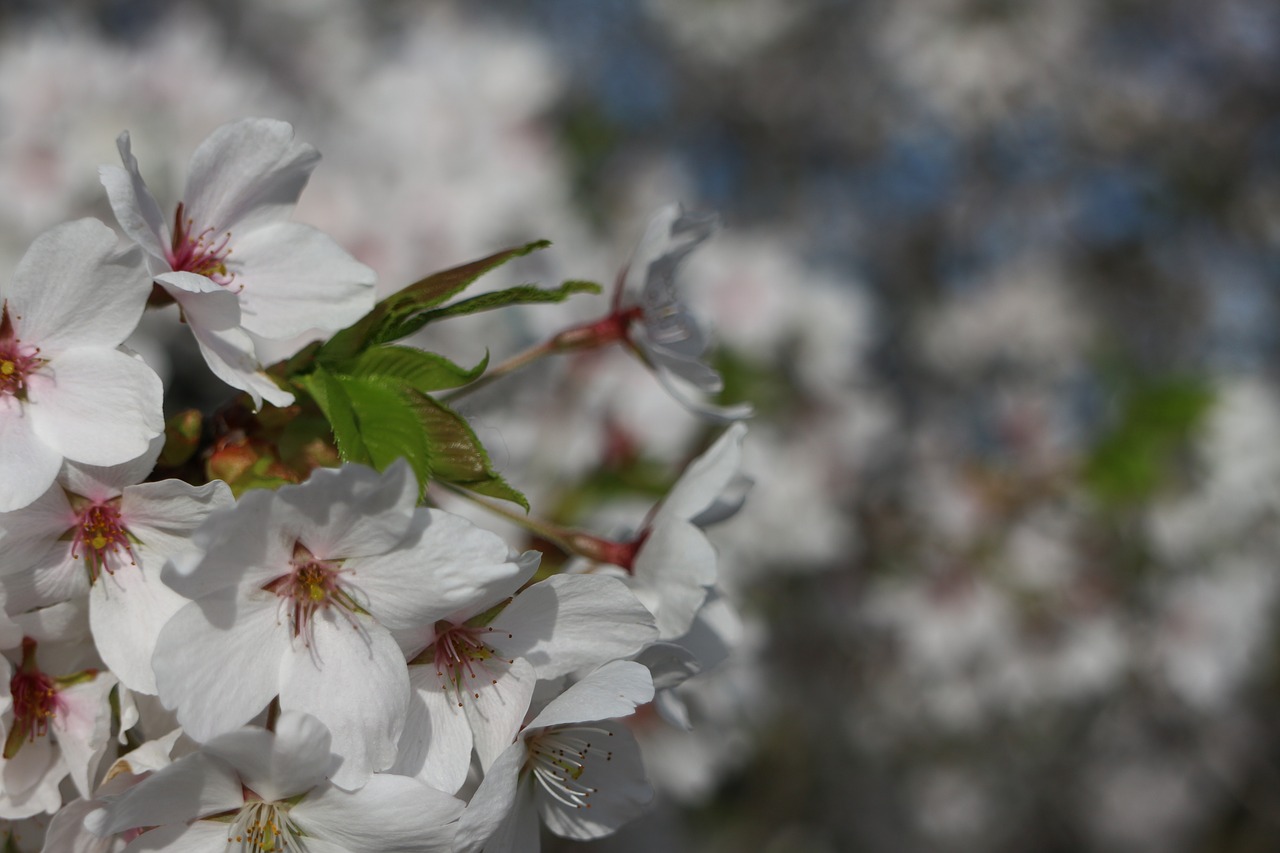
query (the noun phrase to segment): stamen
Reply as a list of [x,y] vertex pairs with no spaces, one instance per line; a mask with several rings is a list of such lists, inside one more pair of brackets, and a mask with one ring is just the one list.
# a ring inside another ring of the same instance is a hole
[[612,732],[598,727],[575,726],[571,727],[552,727],[529,739],[527,767],[545,792],[556,801],[570,808],[591,808],[590,798],[599,789],[580,781],[588,769],[589,760],[611,762],[612,752],[593,745],[590,736],[598,743],[601,738],[612,737]]
[[[121,499],[117,497],[103,501],[87,503],[78,511],[77,526],[73,529],[71,555],[73,559],[84,558],[91,582],[96,582],[102,570],[112,575],[127,556],[129,565],[137,565],[128,531],[123,525],[119,509]],[[73,506],[86,500],[77,496],[72,496]],[[107,556],[113,556],[118,564],[113,566]]]
[[345,580],[341,577],[346,571],[341,566],[341,561],[317,559],[303,544],[297,541],[291,561],[292,571],[263,585],[263,589],[279,596],[281,609],[287,613],[291,637],[302,637],[304,646],[314,649],[314,630],[312,621],[316,613],[332,606],[364,637],[368,632],[356,614],[367,615],[367,611],[348,588]]
[[18,339],[6,304],[0,312],[0,398],[11,396],[23,401],[26,397],[29,377],[47,362],[39,357],[40,351],[38,347],[24,344]]
[[231,253],[230,245],[231,233],[227,231],[219,233],[213,226],[206,228],[192,236],[195,226],[194,220],[184,216],[185,210],[184,204],[180,202],[176,207],[170,247],[165,254],[172,270],[192,272],[209,278],[219,285],[228,286],[233,283],[236,275],[227,268],[227,259]]
[[[458,707],[463,707],[464,696],[470,695],[472,699],[480,699],[480,693],[476,688],[486,682],[495,687],[504,670],[495,667],[514,664],[514,660],[500,657],[493,648],[483,641],[483,636],[495,632],[491,626],[478,627],[441,622],[436,625],[436,638],[432,652],[437,674],[446,693],[453,691]],[[513,635],[507,634],[509,640]]]
[[237,850],[243,853],[305,853],[306,849],[300,839],[302,833],[288,815],[287,807],[272,803],[253,801],[247,803],[240,811],[231,825],[227,835],[228,850]]
[[47,735],[51,721],[62,708],[62,703],[58,696],[58,686],[55,680],[38,669],[35,658],[36,641],[24,636],[22,644],[22,662],[18,670],[11,678],[10,685],[13,709],[13,721],[4,744],[3,756],[6,760],[14,758],[22,744]]

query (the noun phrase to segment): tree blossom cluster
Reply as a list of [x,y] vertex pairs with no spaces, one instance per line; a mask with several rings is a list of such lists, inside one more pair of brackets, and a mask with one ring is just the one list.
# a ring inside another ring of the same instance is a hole
[[[706,361],[709,334],[685,304],[678,282],[683,260],[713,232],[714,221],[671,205],[656,216],[622,275],[607,316],[563,330],[526,355],[467,370],[423,349],[393,343],[438,319],[518,304],[559,301],[589,286],[571,281],[555,291],[527,287],[449,302],[478,275],[538,243],[438,273],[378,301],[375,273],[322,233],[289,218],[320,156],[283,121],[248,119],[222,126],[195,150],[182,200],[158,201],[148,188],[126,132],[117,140],[122,166],[103,166],[99,174],[121,233],[92,218],[59,225],[39,236],[0,288],[0,695],[4,740],[0,813],[24,848],[52,851],[536,851],[541,826],[562,837],[587,840],[610,834],[645,809],[654,795],[626,720],[648,702],[676,728],[690,725],[675,689],[702,665],[689,639],[720,608],[716,553],[704,530],[738,511],[749,483],[740,472],[747,407],[709,404],[722,379]],[[527,499],[495,472],[479,439],[447,403],[548,354],[612,345],[629,348],[684,403],[722,431],[624,537],[539,522]],[[174,304],[212,375],[241,393],[211,417],[185,411],[164,419],[162,380],[124,344],[147,308]],[[557,559],[512,547],[497,532],[439,507],[445,494],[524,525]],[[283,349],[292,357],[268,365],[263,354]]]

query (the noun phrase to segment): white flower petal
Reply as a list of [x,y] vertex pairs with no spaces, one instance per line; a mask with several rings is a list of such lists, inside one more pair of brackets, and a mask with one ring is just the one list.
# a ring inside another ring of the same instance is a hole
[[186,211],[198,227],[247,232],[263,223],[288,218],[321,155],[312,146],[294,141],[293,127],[282,121],[254,118],[223,124],[201,143],[193,154],[185,193]]
[[750,404],[743,403],[726,406],[715,405],[693,397],[679,384],[681,380],[671,371],[658,366],[654,370],[654,375],[670,395],[686,408],[692,412],[717,423],[730,423],[751,417],[755,411]]
[[236,274],[236,285],[244,287],[239,293],[243,327],[248,331],[266,338],[278,340],[291,338],[313,330],[329,331],[346,327],[368,313],[374,307],[376,275],[372,269],[357,261],[328,236],[311,227],[291,222],[277,222],[237,235],[228,267]]
[[536,561],[531,565],[508,561],[508,545],[497,534],[481,529],[463,518],[438,510],[418,510],[414,517],[414,529],[395,550],[359,563],[353,582],[368,599],[370,609],[382,624],[395,630],[429,623],[464,612],[466,618],[511,595],[536,570]]
[[165,218],[158,204],[142,179],[136,159],[132,153],[129,133],[125,131],[118,136],[116,144],[125,168],[106,166],[99,167],[99,175],[116,218],[124,232],[154,258],[164,260],[169,235],[165,224]]
[[522,657],[529,661],[542,679],[555,678],[577,670],[632,656],[658,637],[653,617],[630,590],[619,580],[603,576],[560,574],[536,584],[523,591],[493,620],[494,638],[491,645],[507,658]]
[[465,805],[459,800],[408,777],[375,774],[359,791],[347,792],[333,786],[316,791],[292,809],[290,815],[307,835],[337,844],[353,851],[378,851],[382,853],[445,853],[452,850],[457,820]]
[[610,719],[632,714],[637,706],[650,701],[654,694],[652,679],[647,667],[633,661],[614,661],[598,668],[554,699],[526,726],[526,731],[557,725]]
[[168,620],[187,604],[188,600],[160,582],[158,565],[146,571],[142,566],[126,565],[111,573],[102,572],[89,591],[89,607],[90,625],[96,647],[103,660],[129,689],[151,695],[158,693],[151,663],[162,630]]
[[136,247],[122,253],[118,251],[118,237],[110,228],[95,219],[83,219],[60,225],[38,236],[21,259],[10,286],[1,290],[20,341],[41,347],[45,357],[68,347],[115,348],[135,330],[151,290],[149,277],[143,267],[141,250]]
[[141,544],[139,549],[146,554],[148,570],[153,570],[157,578],[164,561],[193,548],[192,535],[215,511],[233,506],[234,502],[230,489],[223,482],[215,480],[198,487],[178,480],[170,480],[126,486],[120,504],[121,521]]
[[104,807],[86,816],[85,825],[94,834],[104,836],[139,827],[184,823],[194,818],[237,808],[244,803],[240,778],[225,763],[197,751],[179,759],[148,777],[118,796],[103,797]]
[[503,751],[491,765],[468,804],[459,821],[456,840],[456,850],[460,853],[474,853],[487,848],[486,843],[501,827],[517,805],[517,797],[533,796],[526,786],[519,785],[519,773],[527,758],[527,750],[524,741],[520,740]]
[[654,527],[637,554],[634,564],[634,580],[631,588],[641,602],[653,612],[661,640],[673,639],[686,633],[716,578],[716,553],[704,532],[688,522],[672,519]]
[[712,505],[735,479],[741,469],[742,445],[747,429],[745,424],[737,423],[729,427],[710,448],[690,464],[662,502],[657,517],[671,517],[686,520],[692,519]]
[[58,786],[68,773],[60,751],[56,749],[47,737],[42,737],[23,745],[13,758],[6,761],[0,758],[0,818],[15,820],[42,813],[55,813],[63,802]]
[[695,346],[689,346],[689,352],[683,352],[674,346],[668,346],[652,340],[643,334],[632,334],[631,341],[642,350],[644,355],[657,372],[666,372],[679,378],[705,394],[717,394],[723,389],[723,380],[719,373],[703,360],[704,343],[700,342]]
[[21,509],[0,514],[0,575],[26,571],[49,560],[55,550],[65,550],[67,544],[56,541],[76,524],[76,516],[67,500],[65,492],[55,484],[34,501]]
[[163,826],[146,832],[135,839],[124,849],[123,853],[224,853],[228,849],[226,834],[229,823],[210,821],[198,821],[189,826],[177,825]]
[[[240,326],[239,304],[235,294],[223,289],[210,292],[194,292],[174,286],[166,286],[167,290],[179,304],[196,340],[206,364],[219,379],[231,386],[249,393],[258,408],[265,400],[276,406],[286,406],[292,403],[293,395],[281,388],[263,372],[257,357],[252,339]],[[168,285],[172,285],[179,277],[201,279],[191,273],[169,273],[157,279]]]
[[163,389],[157,374],[141,360],[119,351],[87,347],[64,350],[51,357],[45,368],[55,378],[52,384],[40,383],[31,385],[27,407],[34,430],[46,445],[69,460],[103,466],[125,463],[147,452],[152,439],[164,430],[161,406]]
[[515,740],[528,709],[538,679],[532,667],[524,660],[516,659],[512,665],[489,660],[487,678],[479,681],[464,679],[463,687],[471,692],[463,701],[463,709],[472,731],[475,747],[482,769],[488,768],[498,756]]
[[337,760],[331,751],[331,734],[321,722],[309,715],[286,711],[280,715],[274,732],[249,726],[219,736],[209,741],[203,748],[204,752],[225,762],[235,769],[244,785],[268,802],[285,800],[325,783]]
[[23,637],[29,637],[39,643],[60,644],[64,643],[71,646],[89,639],[87,603],[82,597],[27,612],[19,613],[13,616],[13,621],[21,628]]
[[473,740],[470,724],[453,694],[442,687],[440,678],[433,664],[409,666],[409,675],[412,692],[404,729],[399,742],[397,759],[390,772],[414,777],[430,786],[449,793],[456,793],[466,781],[470,765]]
[[514,805],[504,820],[500,823],[484,846],[485,853],[540,853],[540,823],[534,786],[531,781],[526,781],[518,787]]
[[107,696],[118,681],[113,674],[102,672],[90,680],[73,685],[59,691],[60,709],[54,720],[53,727],[70,774],[81,797],[91,797],[99,763],[110,741],[111,712]]
[[0,397],[0,513],[19,509],[30,504],[40,497],[54,482],[62,463],[62,455],[44,443],[36,431],[28,407],[12,398]]
[[214,510],[191,536],[195,549],[174,557],[161,573],[164,581],[188,598],[199,599],[213,591],[241,584],[260,586],[288,571],[296,540],[296,532],[284,528],[281,518],[287,511],[276,497],[277,493],[265,490],[251,490],[234,503]]
[[280,681],[280,708],[311,714],[327,726],[333,737],[332,750],[344,760],[332,776],[333,783],[349,790],[364,785],[372,773],[389,768],[395,760],[396,748],[408,713],[409,691],[408,670],[401,651],[387,631],[365,617],[357,617],[359,629],[329,608],[316,612],[309,625],[311,645],[305,648],[299,637],[284,658]]
[[384,554],[396,548],[410,528],[418,495],[416,478],[406,461],[400,458],[381,473],[363,465],[349,464],[336,469],[317,468],[305,484],[281,487],[275,493],[280,504],[280,523],[289,528],[309,551],[318,559],[352,559]]
[[165,443],[165,435],[161,433],[151,440],[146,451],[138,457],[117,465],[97,466],[74,462],[67,462],[57,480],[68,492],[98,501],[120,496],[125,487],[142,482],[152,471]]
[[0,579],[4,589],[7,607],[11,612],[20,614],[32,610],[84,598],[89,593],[89,578],[84,559],[72,559],[70,543],[63,541],[54,543],[55,547],[40,561],[26,570],[7,575]]
[[152,661],[159,695],[165,706],[176,710],[179,721],[190,736],[202,742],[218,734],[238,728],[259,713],[279,691],[282,659],[290,647],[286,629],[278,619],[276,595],[261,592],[250,596],[238,596],[235,587],[215,592],[180,609],[162,629]]

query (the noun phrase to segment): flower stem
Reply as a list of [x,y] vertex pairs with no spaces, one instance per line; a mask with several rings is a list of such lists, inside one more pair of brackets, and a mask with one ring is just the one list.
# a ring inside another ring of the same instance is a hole
[[641,315],[639,308],[630,308],[614,312],[598,320],[563,330],[547,340],[498,364],[474,382],[441,396],[440,401],[447,403],[486,387],[493,382],[532,363],[546,355],[583,349],[592,349],[627,341],[627,331],[631,322]]
[[549,522],[518,513],[473,494],[455,485],[437,482],[433,484],[469,501],[552,543],[567,553],[574,554],[596,562],[615,564],[630,572],[636,552],[643,541],[643,537],[627,542],[617,542],[599,537],[586,532],[562,527]]
[[483,388],[511,373],[522,368],[546,355],[556,352],[553,338],[511,357],[490,369],[478,379],[467,385],[440,396],[442,402],[449,403]]

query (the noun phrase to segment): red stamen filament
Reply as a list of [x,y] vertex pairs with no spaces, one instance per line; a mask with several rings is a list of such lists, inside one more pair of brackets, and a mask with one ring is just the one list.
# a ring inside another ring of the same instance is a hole
[[222,232],[220,236],[215,228],[209,227],[191,236],[195,226],[193,219],[184,217],[184,203],[179,203],[175,212],[171,248],[166,252],[167,260],[174,271],[192,272],[209,278],[219,285],[228,286],[235,280],[235,274],[229,271],[226,262],[231,250],[229,246],[231,235],[230,231]]
[[289,628],[293,637],[303,636],[304,645],[311,647],[314,639],[312,620],[316,613],[332,606],[357,630],[363,632],[364,628],[354,614],[367,612],[345,587],[341,579],[342,569],[339,562],[317,559],[300,543],[296,543],[292,561],[293,571],[264,585],[263,589],[276,594],[282,599],[281,606],[288,614]]
[[12,677],[10,683],[13,711],[13,721],[4,744],[3,755],[6,760],[15,757],[22,744],[47,735],[51,721],[62,708],[55,680],[38,669],[35,658],[36,642],[25,636],[22,643],[22,661],[18,670]]
[[0,397],[11,396],[22,400],[26,397],[28,376],[45,363],[44,359],[39,358],[40,348],[23,344],[17,337],[6,306],[0,314]]
[[[494,631],[493,627],[470,627],[445,622],[437,626],[437,635],[434,645],[434,660],[437,674],[446,693],[453,689],[458,706],[462,708],[464,692],[474,699],[481,698],[476,686],[495,685],[502,672],[490,669],[489,661],[510,666],[515,660],[500,657],[494,650],[479,638]],[[472,686],[464,688],[464,682]]]
[[109,574],[114,573],[115,569],[107,556],[112,555],[122,563],[126,555],[130,565],[136,565],[136,560],[128,534],[122,523],[118,507],[121,499],[115,498],[104,502],[90,504],[79,514],[78,525],[73,532],[72,559],[84,557],[91,581],[95,583],[103,569]]

